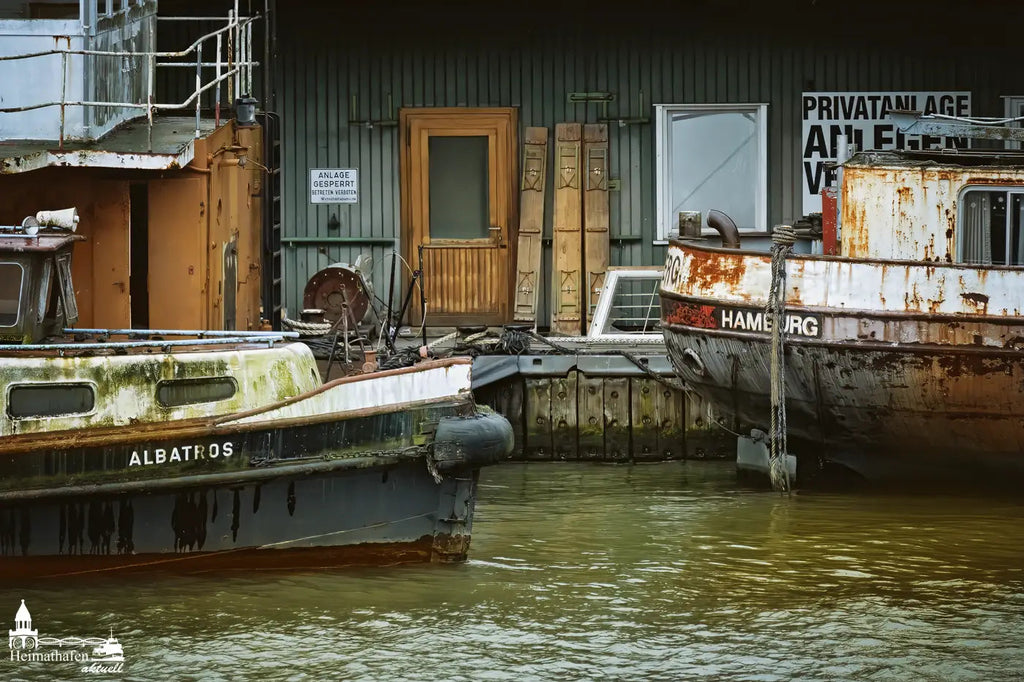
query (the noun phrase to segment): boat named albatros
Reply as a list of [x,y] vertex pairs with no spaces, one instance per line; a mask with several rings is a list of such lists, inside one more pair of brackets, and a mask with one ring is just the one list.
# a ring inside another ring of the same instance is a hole
[[504,459],[512,448],[512,430],[505,419],[474,405],[468,359],[430,361],[406,368],[349,376],[322,385],[311,349],[281,333],[71,329],[78,317],[71,277],[72,246],[80,237],[67,230],[41,229],[30,222],[26,229],[7,229],[0,239],[0,515],[0,577],[41,577],[136,569],[212,570],[257,567],[322,567],[348,564],[464,560],[469,546],[479,467]]
[[[797,476],[804,480],[836,464],[869,479],[1024,475],[1024,298],[1024,156],[1006,152],[859,152],[841,164],[835,230],[826,205],[823,255],[792,254],[785,261],[784,372],[789,449],[798,458]],[[670,243],[661,290],[661,320],[672,364],[687,386],[712,403],[725,425],[741,434],[768,429],[772,367],[770,335],[775,321],[765,311],[773,279],[771,254],[741,249],[737,232],[720,220],[727,248],[707,246],[699,240],[676,239]]]

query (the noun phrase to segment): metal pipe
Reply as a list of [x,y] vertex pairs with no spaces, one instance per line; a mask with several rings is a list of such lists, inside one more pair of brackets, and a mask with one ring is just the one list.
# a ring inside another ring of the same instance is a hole
[[60,118],[59,143],[59,148],[62,152],[64,148],[65,128],[65,117],[66,107],[65,103],[66,97],[67,75],[67,53],[62,53],[62,86],[61,95]]
[[708,226],[716,230],[721,235],[723,248],[740,249],[740,240],[739,231],[734,221],[727,214],[715,209],[708,211],[707,220]]
[[208,339],[201,339],[166,341],[134,341],[112,342],[70,343],[42,344],[0,344],[0,351],[42,351],[46,350],[69,351],[92,350],[109,350],[131,348],[159,348],[180,347],[240,343],[266,343],[271,347],[277,342],[285,341],[284,339],[270,336],[261,338],[243,337],[227,337]]
[[[201,91],[202,83],[201,67],[202,59],[202,45],[200,45],[197,51],[196,72],[195,82],[197,95]],[[201,105],[201,98],[197,96],[195,106],[195,138],[199,139],[201,135],[200,132]]]
[[252,338],[271,337],[298,338],[299,334],[295,332],[238,331],[228,330],[190,330],[148,329],[115,329],[93,328],[65,328],[62,333],[69,334],[123,335],[133,337],[138,337],[158,335],[163,336],[193,336],[214,338],[219,337],[241,337]]
[[427,344],[426,307],[427,301],[425,294],[425,288],[423,282],[424,273],[423,260],[423,256],[424,244],[418,244],[418,253],[420,281],[421,324],[422,332],[422,342],[425,347]]
[[[227,38],[228,42],[227,46],[228,72],[234,74],[235,57],[234,53],[235,47],[235,36],[234,29],[235,15],[231,9],[228,13]],[[227,87],[227,98],[229,102],[233,104],[235,96],[234,78],[228,80]]]
[[221,66],[222,42],[222,36],[218,33],[216,40],[216,67],[215,76],[216,80],[215,107],[215,126],[219,128],[220,124],[221,90],[220,86]]

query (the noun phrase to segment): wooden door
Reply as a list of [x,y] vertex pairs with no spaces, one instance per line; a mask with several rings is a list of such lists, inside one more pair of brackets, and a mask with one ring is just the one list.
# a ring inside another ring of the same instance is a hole
[[[403,255],[415,269],[422,266],[428,325],[501,324],[509,320],[512,263],[514,256],[516,207],[515,184],[518,163],[516,110],[509,108],[468,109],[462,108],[435,108],[431,109],[405,109],[401,112]],[[418,299],[411,307],[410,323],[420,324]]]

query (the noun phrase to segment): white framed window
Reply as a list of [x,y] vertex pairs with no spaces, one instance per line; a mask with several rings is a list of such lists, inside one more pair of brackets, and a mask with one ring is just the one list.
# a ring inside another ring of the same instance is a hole
[[959,231],[957,242],[957,262],[979,265],[1002,265],[1019,266],[1024,265],[1024,187],[968,186],[962,190],[958,199]]
[[708,211],[716,209],[730,215],[741,231],[767,231],[767,103],[742,104],[655,104],[656,146],[656,184],[658,235],[659,242],[677,234],[680,211],[700,211],[705,225]]

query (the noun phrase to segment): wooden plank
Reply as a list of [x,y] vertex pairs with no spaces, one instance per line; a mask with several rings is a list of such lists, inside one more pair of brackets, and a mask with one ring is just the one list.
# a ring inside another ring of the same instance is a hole
[[577,433],[577,382],[578,372],[574,370],[569,372],[566,377],[557,377],[552,379],[551,386],[551,416],[553,439],[554,459],[565,460],[578,458]]
[[517,376],[502,388],[502,399],[503,413],[512,425],[514,437],[514,445],[513,456],[523,450],[525,444],[524,421],[524,382],[522,378]]
[[556,333],[571,335],[580,335],[582,330],[582,299],[580,290],[582,261],[580,164],[582,128],[579,123],[559,123],[555,129],[555,159],[556,165],[553,227],[552,310],[551,330]]
[[608,130],[606,124],[586,124],[583,131],[583,145],[586,174],[583,215],[585,240],[584,246],[585,282],[587,289],[584,327],[596,307],[609,263],[609,235],[610,215],[608,185],[609,163]]
[[515,281],[514,321],[536,322],[539,295],[546,178],[548,131],[547,127],[528,127],[525,131],[520,203],[521,208],[518,239],[517,270]]
[[658,434],[658,445],[659,459],[667,460],[672,459],[684,459],[686,455],[685,429],[686,417],[684,413],[684,403],[689,410],[689,404],[684,402],[686,398],[685,394],[681,391],[671,389],[661,384],[655,384],[652,388],[656,396],[656,406],[659,423]]
[[603,379],[599,377],[592,378],[578,372],[577,383],[578,423],[578,437],[579,459],[596,461],[604,459],[604,402]]
[[630,402],[629,377],[606,377],[603,382],[604,416],[604,437],[605,459],[613,461],[628,461],[630,457]]
[[528,460],[550,460],[552,455],[551,404],[551,381],[547,378],[528,378],[525,382],[525,396],[524,412],[526,417],[525,432],[524,458]]
[[630,379],[631,420],[632,438],[632,456],[635,461],[650,461],[660,459],[659,442],[658,433],[661,425],[658,415],[658,405],[659,385],[652,379],[645,377],[635,377]]

